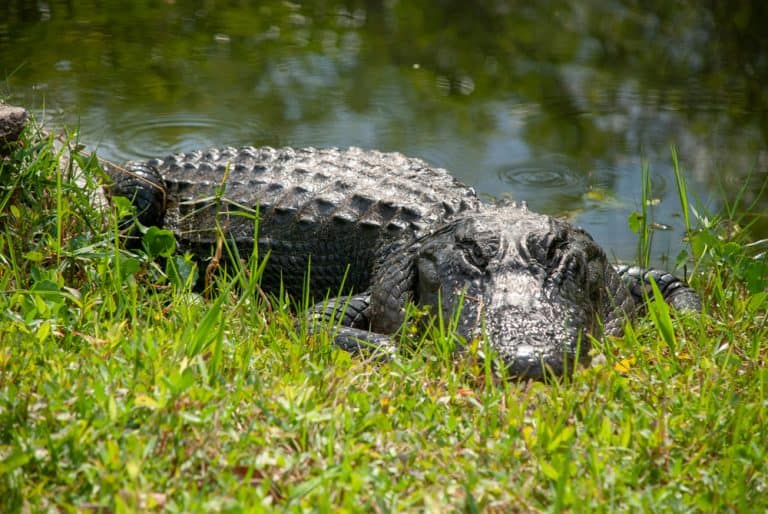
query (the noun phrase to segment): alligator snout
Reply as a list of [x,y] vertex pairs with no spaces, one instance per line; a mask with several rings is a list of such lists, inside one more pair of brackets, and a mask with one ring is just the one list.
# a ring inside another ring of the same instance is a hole
[[538,379],[542,379],[548,376],[559,376],[572,371],[577,363],[587,364],[590,347],[588,334],[590,322],[587,312],[561,303],[545,302],[536,300],[523,305],[514,305],[510,303],[488,308],[483,318],[483,334],[496,354],[504,363],[510,375]]

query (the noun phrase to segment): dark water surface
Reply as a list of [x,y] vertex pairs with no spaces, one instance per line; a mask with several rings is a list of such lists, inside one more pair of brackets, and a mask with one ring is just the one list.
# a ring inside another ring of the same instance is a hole
[[648,162],[658,203],[654,208],[655,220],[673,228],[654,235],[654,260],[667,253],[674,257],[681,247],[682,225],[671,169],[670,146],[675,144],[693,197],[715,210],[734,199],[746,183],[745,202],[757,201],[750,211],[759,218],[754,237],[765,237],[768,225],[762,213],[768,202],[758,189],[768,176],[768,2],[702,2],[593,0],[584,2],[420,1],[327,1],[323,2],[167,0],[117,1],[0,0],[0,94],[11,102],[31,107],[48,126],[79,125],[83,141],[108,159],[124,161],[214,145],[356,146],[404,152],[448,169],[484,194],[526,200],[536,210],[572,218],[620,259],[634,260],[637,239],[627,228],[626,217],[639,207],[641,166]]

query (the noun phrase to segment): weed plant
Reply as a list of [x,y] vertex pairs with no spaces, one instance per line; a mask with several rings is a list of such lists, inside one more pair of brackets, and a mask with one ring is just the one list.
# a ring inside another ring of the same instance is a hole
[[[705,308],[700,315],[670,313],[660,302],[622,338],[593,343],[602,361],[554,384],[501,380],[482,359],[453,355],[450,320],[436,321],[422,336],[405,331],[414,351],[390,362],[351,357],[331,346],[328,328],[309,336],[295,325],[295,308],[284,295],[268,298],[259,293],[258,280],[265,255],[238,255],[244,266],[219,275],[216,288],[202,296],[192,286],[200,274],[189,258],[175,255],[172,234],[156,229],[145,230],[142,250],[125,250],[120,244],[118,220],[129,206],[104,207],[92,200],[104,177],[95,161],[78,155],[72,138],[62,147],[30,128],[18,149],[2,163],[0,189],[0,512],[401,512],[405,511],[528,512],[764,512],[768,507],[768,398],[765,243],[747,243],[734,217],[705,216],[687,204],[683,176],[674,158],[691,249],[678,260],[692,259],[691,284],[702,293]],[[633,219],[648,224],[648,210]]]

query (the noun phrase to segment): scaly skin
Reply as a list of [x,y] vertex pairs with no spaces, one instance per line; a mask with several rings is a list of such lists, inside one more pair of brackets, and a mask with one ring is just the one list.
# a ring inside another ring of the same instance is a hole
[[[317,299],[344,289],[345,294],[313,309],[310,317],[339,317],[342,325],[334,342],[350,352],[369,346],[388,352],[394,347],[389,336],[403,325],[407,302],[442,310],[446,320],[461,308],[457,333],[464,341],[483,337],[514,377],[538,378],[567,373],[576,362],[587,363],[590,337],[620,333],[624,323],[643,305],[643,290],[654,278],[668,302],[678,309],[700,309],[699,296],[678,279],[662,271],[610,266],[604,252],[587,233],[561,220],[529,211],[525,206],[482,204],[473,191],[442,170],[401,154],[349,149],[277,149],[273,148],[216,149],[127,164],[128,174],[113,169],[111,194],[132,198],[139,211],[142,224],[169,227],[176,235],[180,249],[208,259],[215,243],[217,222],[247,256],[257,239],[261,255],[271,252],[262,280],[262,288],[275,292],[282,283],[290,294],[300,295],[311,259],[310,291]],[[253,232],[258,217],[258,238]]]

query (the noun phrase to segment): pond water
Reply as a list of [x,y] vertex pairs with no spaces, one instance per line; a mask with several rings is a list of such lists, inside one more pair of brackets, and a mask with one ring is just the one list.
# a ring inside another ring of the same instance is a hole
[[0,94],[10,102],[26,106],[50,127],[79,126],[82,141],[108,159],[121,161],[216,145],[356,146],[402,152],[448,169],[483,194],[525,200],[536,210],[569,218],[588,229],[612,256],[632,262],[636,256],[636,236],[627,229],[627,215],[639,209],[642,165],[647,162],[652,176],[655,220],[672,228],[654,233],[654,262],[678,253],[683,232],[669,149],[674,145],[687,176],[692,200],[716,211],[740,195],[757,222],[754,237],[766,237],[768,225],[763,213],[768,201],[758,188],[768,179],[768,56],[766,2],[745,2],[705,8],[694,2],[595,0],[583,2],[423,1],[325,1],[294,3],[279,1],[145,0],[130,2],[111,0],[5,0],[0,23]]

